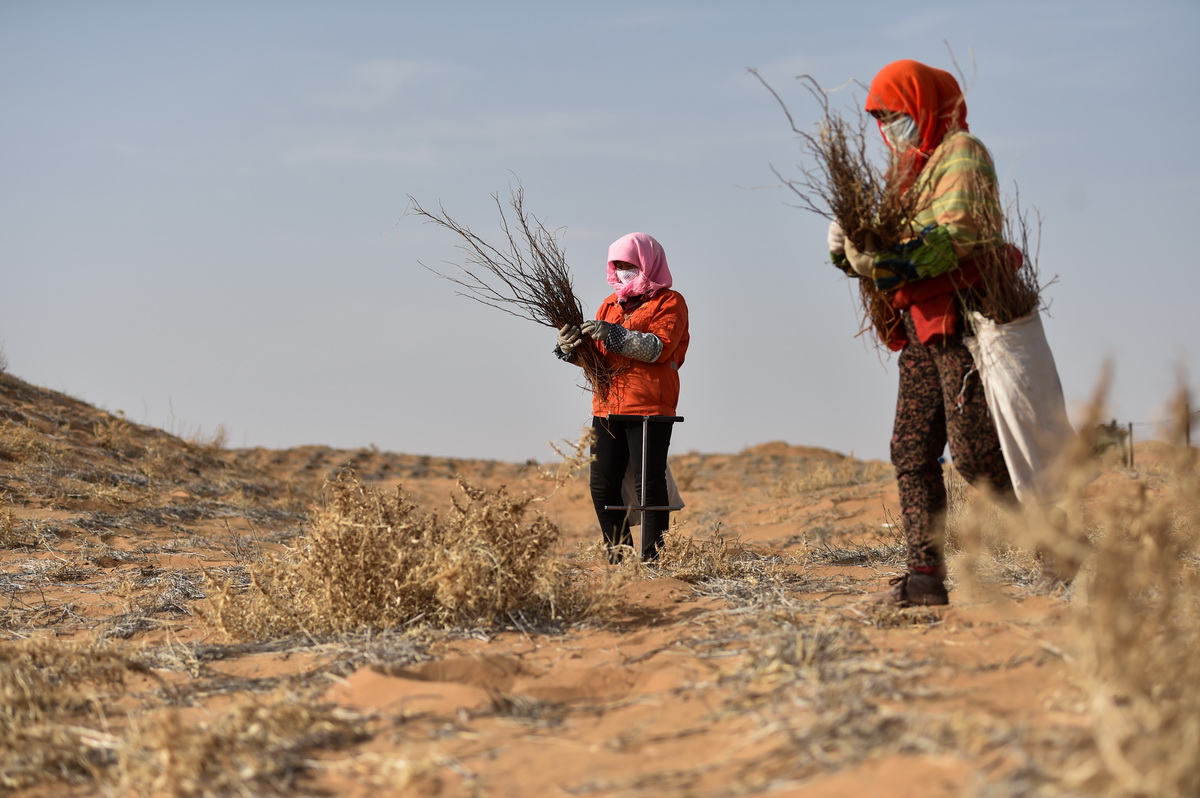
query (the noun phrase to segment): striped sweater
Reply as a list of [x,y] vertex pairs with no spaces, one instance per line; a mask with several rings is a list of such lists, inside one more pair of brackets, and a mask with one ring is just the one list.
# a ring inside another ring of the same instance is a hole
[[1003,243],[1003,218],[994,163],[989,152],[979,139],[964,130],[949,134],[934,151],[909,191],[919,192],[918,211],[913,222],[916,239],[892,253],[883,253],[877,263],[903,274],[906,282],[936,276],[954,268],[978,247]]

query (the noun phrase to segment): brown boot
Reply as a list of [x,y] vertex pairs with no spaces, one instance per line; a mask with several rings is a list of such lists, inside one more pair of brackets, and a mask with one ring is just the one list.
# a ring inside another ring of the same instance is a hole
[[1032,582],[1031,589],[1036,594],[1048,594],[1057,592],[1064,589],[1070,585],[1078,569],[1077,567],[1060,568],[1056,562],[1045,558],[1041,563],[1038,577]]
[[1039,574],[1030,587],[1033,592],[1041,594],[1054,593],[1070,585],[1078,572],[1080,567],[1079,562],[1065,561],[1054,555],[1038,549],[1035,555],[1040,567]]
[[890,580],[891,587],[886,591],[873,595],[869,600],[874,603],[892,605],[900,607],[917,606],[944,605],[949,603],[948,591],[945,586],[945,580],[943,575],[907,572]]

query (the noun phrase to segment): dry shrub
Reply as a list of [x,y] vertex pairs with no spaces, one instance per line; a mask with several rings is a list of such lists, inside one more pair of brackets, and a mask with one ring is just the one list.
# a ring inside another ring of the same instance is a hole
[[209,722],[190,721],[177,709],[162,710],[140,719],[118,750],[119,785],[123,795],[166,795],[175,798],[222,795],[294,795],[297,777],[309,767],[303,755],[312,749],[337,747],[363,737],[363,729],[357,718],[313,702],[312,697],[281,690],[266,696],[239,695],[228,709]]
[[738,570],[734,562],[734,552],[725,538],[716,536],[708,540],[698,540],[670,529],[664,534],[662,547],[657,560],[657,566],[666,575],[687,582],[697,582],[709,578],[732,578]]
[[137,472],[153,482],[183,482],[190,476],[188,459],[179,448],[167,445],[165,441],[154,440],[150,442],[145,448],[142,456],[134,464]]
[[53,454],[53,445],[35,429],[26,424],[17,423],[11,420],[6,419],[0,422],[0,460],[4,460],[21,463],[40,455]]
[[224,450],[228,442],[228,429],[223,425],[219,425],[212,433],[205,433],[199,428],[186,439],[188,445],[202,456],[211,457],[216,457]]
[[[367,787],[367,795],[443,795],[443,781],[442,774],[446,769],[447,762],[432,758],[413,759],[405,756],[381,753],[362,753],[348,758],[329,762],[321,761],[309,763],[311,767]],[[318,781],[317,794],[325,794],[321,789],[326,785]]]
[[290,556],[252,567],[250,590],[238,591],[226,582],[202,614],[211,623],[237,639],[256,639],[297,633],[332,634],[364,629],[387,629],[418,623],[442,628],[522,622],[529,624],[580,620],[603,603],[603,591],[589,590],[571,566],[554,556],[560,530],[539,512],[527,518],[534,497],[512,497],[502,488],[492,493],[460,482],[461,494],[444,517],[424,512],[399,488],[390,496],[360,482],[351,472],[343,472],[330,486],[330,499],[314,510],[310,532]]
[[[998,565],[1020,555],[1022,545],[1033,538],[1028,535],[1018,535],[1021,541],[1014,539],[1013,529],[1021,529],[1027,520],[1024,509],[1008,501],[1001,501],[985,486],[971,486],[962,476],[951,462],[943,465],[943,481],[946,492],[946,505],[943,516],[938,520],[944,536],[944,546],[948,556],[961,554],[963,565],[973,570],[976,580],[984,584],[994,580],[999,572]],[[1027,559],[1032,563],[1032,552]]]
[[553,485],[551,492],[540,500],[547,500],[574,479],[580,472],[589,467],[594,458],[590,451],[596,440],[596,431],[591,425],[583,427],[578,438],[573,441],[565,439],[556,442],[552,441],[549,445],[556,455],[560,458],[553,467],[538,468],[539,477],[544,481]]
[[120,695],[129,671],[145,671],[110,643],[95,641],[79,644],[44,637],[0,644],[0,788],[15,789],[50,780],[73,782],[93,779],[108,764],[109,736],[101,731],[105,705]]
[[1085,694],[1092,745],[1065,753],[1068,763],[1051,767],[1066,788],[1091,794],[1174,797],[1200,795],[1200,759],[1191,753],[1200,750],[1200,578],[1200,475],[1195,448],[1177,445],[1175,461],[1148,478],[1130,481],[1124,489],[1109,490],[1086,506],[1082,490],[1097,473],[1088,442],[1082,435],[1064,460],[1066,495],[1058,506],[995,507],[966,514],[961,531],[963,552],[957,574],[978,581],[997,569],[996,561],[1006,555],[987,551],[988,524],[998,524],[1009,545],[1020,545],[1029,556],[1036,551],[1064,577],[1079,572],[1066,595],[1071,601],[1074,639],[1071,653]]
[[[23,537],[18,530],[19,525],[15,515],[9,506],[0,507],[0,548],[14,548],[24,544]],[[0,500],[7,500],[7,496],[0,494]]]
[[134,426],[119,413],[115,415],[111,415],[93,424],[93,433],[98,444],[103,448],[121,457],[134,457],[142,451],[136,440]]
[[706,540],[697,539],[670,529],[664,535],[663,544],[656,562],[656,569],[663,575],[691,583],[701,582],[710,579],[732,579],[744,576],[753,568],[754,557],[746,555],[742,547],[718,535]]
[[1111,793],[1125,795],[1200,796],[1200,791],[1200,712],[1200,566],[1200,483],[1194,450],[1189,450],[1155,497],[1144,490],[1109,496],[1096,517],[1095,551],[1080,580],[1077,619],[1079,663],[1091,698],[1092,731],[1097,751],[1095,765],[1112,787]]
[[891,465],[880,461],[859,461],[850,457],[831,462],[821,461],[812,467],[781,477],[775,488],[776,499],[822,490],[829,488],[873,483],[891,477],[893,473]]

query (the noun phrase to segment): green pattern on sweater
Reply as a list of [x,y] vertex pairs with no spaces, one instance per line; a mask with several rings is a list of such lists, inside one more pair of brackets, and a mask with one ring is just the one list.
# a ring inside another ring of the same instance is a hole
[[978,246],[1001,243],[1002,239],[1003,214],[999,199],[997,176],[991,155],[979,139],[967,132],[959,131],[949,135],[935,151],[917,179],[912,190],[920,192],[919,210],[914,221],[914,232],[918,233],[932,225],[946,228],[949,240],[959,259],[966,257]]
[[873,278],[879,290],[891,290],[907,283],[940,275],[953,269],[977,247],[1001,243],[1003,215],[999,200],[997,179],[993,161],[985,146],[975,137],[963,130],[948,135],[935,151],[910,190],[919,193],[918,211],[913,222],[914,238],[897,247],[877,253]]

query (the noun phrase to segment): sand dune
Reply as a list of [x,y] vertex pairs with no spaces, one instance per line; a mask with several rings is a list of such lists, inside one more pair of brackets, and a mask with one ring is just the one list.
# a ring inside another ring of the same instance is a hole
[[[733,454],[679,453],[671,461],[688,507],[674,516],[671,548],[660,567],[609,567],[596,556],[597,529],[582,476],[554,488],[537,465],[310,446],[282,451],[225,449],[213,441],[186,441],[0,373],[0,636],[0,684],[9,713],[0,718],[0,783],[22,796],[265,794],[508,796],[911,796],[1136,793],[1105,751],[1120,701],[1103,705],[1099,674],[1122,674],[1119,648],[1100,646],[1081,617],[1101,600],[1087,578],[1105,565],[1086,562],[1079,586],[1037,589],[1039,566],[1029,551],[1006,538],[1004,521],[981,522],[987,547],[971,547],[971,495],[956,509],[952,604],[946,609],[879,609],[861,603],[903,567],[895,487],[888,466],[776,440]],[[283,569],[304,546],[338,473],[385,497],[401,487],[421,510],[451,516],[461,480],[485,490],[543,497],[527,509],[555,527],[552,559],[582,595],[597,594],[596,612],[437,627],[416,618],[395,628],[319,634],[308,628],[248,640],[229,637],[210,614],[218,595],[252,592],[264,562]],[[1173,584],[1196,585],[1195,452],[1149,442],[1138,450],[1138,471],[1110,459],[1093,462],[1101,477],[1077,494],[1076,519],[1093,537],[1129,533],[1179,550]],[[1138,705],[1162,723],[1115,739],[1148,794],[1183,794],[1200,780],[1195,745],[1198,678]],[[1195,593],[1173,606],[1176,648],[1196,642]],[[1172,655],[1145,644],[1147,674]],[[1127,703],[1142,700],[1133,679],[1122,686]]]

